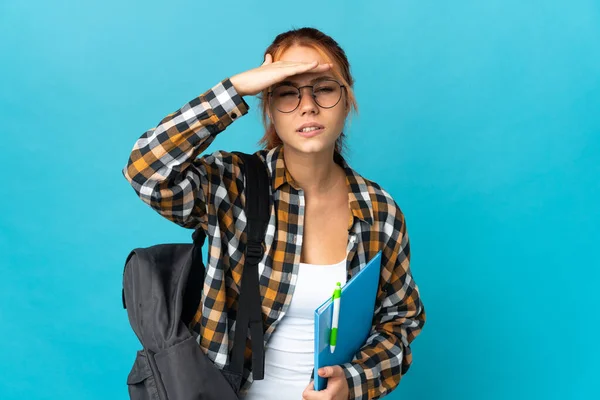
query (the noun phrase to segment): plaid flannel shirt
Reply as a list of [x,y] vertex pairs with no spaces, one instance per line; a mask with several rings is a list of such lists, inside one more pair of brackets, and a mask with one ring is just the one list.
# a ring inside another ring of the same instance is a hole
[[[227,365],[235,330],[235,315],[244,261],[246,217],[244,211],[245,198],[244,193],[245,178],[241,174],[238,155],[223,150],[201,155],[218,135],[235,120],[248,112],[249,107],[227,78],[167,116],[157,126],[146,131],[136,142],[122,172],[140,198],[161,215],[183,227],[194,229],[200,227],[207,233],[209,247],[202,301],[190,328],[200,333],[199,346],[220,369]],[[375,399],[387,394],[395,388],[412,363],[410,344],[420,332],[426,320],[424,307],[410,269],[410,247],[403,213],[390,195],[377,184],[362,177],[351,168],[337,151],[334,160],[345,169],[351,213],[348,223],[347,262],[347,278],[354,276],[378,251],[382,249],[382,269],[371,333],[352,361],[342,365],[348,385],[351,399]],[[259,266],[261,299],[266,343],[285,314],[293,296],[302,247],[305,204],[304,192],[295,182],[285,167],[282,146],[257,152],[268,168],[272,193],[269,223],[265,240],[266,252]],[[241,391],[245,394],[252,382],[250,348],[248,347]]]

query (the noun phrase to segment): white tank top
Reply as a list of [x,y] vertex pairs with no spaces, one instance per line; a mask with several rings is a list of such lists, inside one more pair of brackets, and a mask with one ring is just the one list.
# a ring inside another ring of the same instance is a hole
[[265,363],[264,380],[253,381],[246,396],[241,398],[248,400],[298,400],[302,398],[302,393],[309,383],[314,364],[314,311],[331,296],[337,282],[346,283],[346,258],[337,264],[327,265],[320,265],[303,263],[299,263],[297,282],[290,305],[284,317],[279,322],[271,336],[265,350]]

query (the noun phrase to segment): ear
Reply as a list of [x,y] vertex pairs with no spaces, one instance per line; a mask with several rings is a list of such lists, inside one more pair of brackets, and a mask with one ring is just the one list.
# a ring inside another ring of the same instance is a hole
[[270,122],[274,125],[274,118],[270,104],[267,108],[267,114]]

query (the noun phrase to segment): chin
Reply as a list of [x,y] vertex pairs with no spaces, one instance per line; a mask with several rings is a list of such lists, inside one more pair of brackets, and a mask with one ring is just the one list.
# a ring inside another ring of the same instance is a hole
[[284,142],[287,147],[290,147],[299,152],[306,153],[319,153],[327,150],[335,144],[330,144],[314,138],[297,140],[297,137],[296,140]]

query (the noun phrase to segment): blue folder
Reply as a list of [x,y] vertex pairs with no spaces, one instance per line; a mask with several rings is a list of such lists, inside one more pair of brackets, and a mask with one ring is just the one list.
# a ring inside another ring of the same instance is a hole
[[326,388],[327,379],[318,376],[318,369],[327,366],[333,366],[352,361],[354,355],[363,345],[368,337],[371,329],[381,267],[381,250],[365,266],[342,287],[336,347],[334,353],[330,353],[330,337],[333,309],[333,302],[331,297],[315,310],[314,365],[314,376],[315,390],[322,390]]

